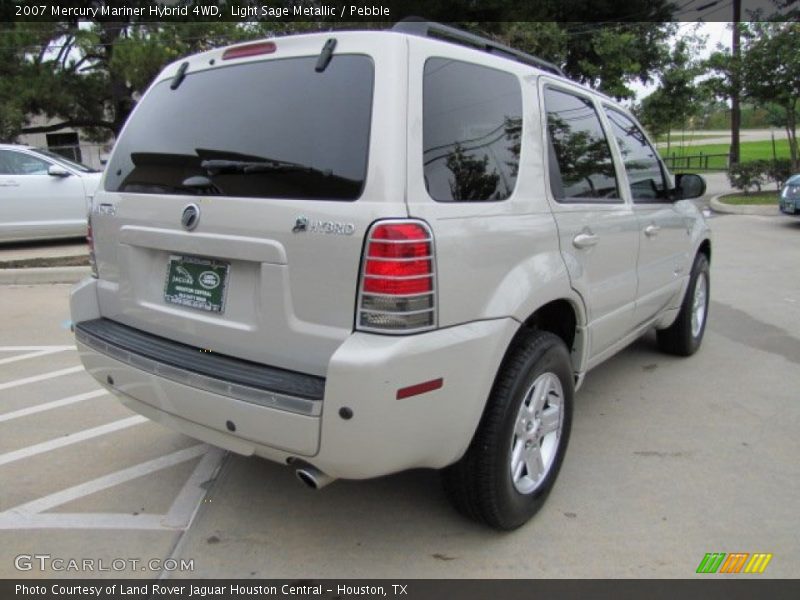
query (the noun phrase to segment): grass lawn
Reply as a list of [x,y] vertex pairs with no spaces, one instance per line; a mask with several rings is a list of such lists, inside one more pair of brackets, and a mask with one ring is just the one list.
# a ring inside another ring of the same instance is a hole
[[725,204],[738,205],[777,205],[779,196],[779,192],[774,191],[770,192],[752,192],[748,195],[741,193],[733,194],[719,197],[719,200]]
[[[667,154],[666,148],[660,148],[659,150],[663,158],[674,156],[678,157],[685,156],[728,154],[729,150],[729,144],[702,144],[704,145],[685,146],[675,145],[671,146],[669,154]],[[740,144],[740,157],[742,162],[757,160],[773,160],[772,140],[760,141],[744,142]],[[788,139],[775,140],[776,154],[778,158],[790,158]],[[727,161],[725,156],[720,156],[709,159],[709,169],[725,170]],[[688,170],[697,165],[697,159],[695,159]]]

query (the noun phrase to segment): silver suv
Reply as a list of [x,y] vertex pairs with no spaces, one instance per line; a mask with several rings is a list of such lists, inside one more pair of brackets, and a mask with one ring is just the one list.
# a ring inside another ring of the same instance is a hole
[[710,231],[690,198],[703,194],[704,182],[694,174],[672,178],[635,119],[611,99],[572,82],[545,61],[441,25],[408,21],[384,32],[338,32],[282,38],[209,51],[168,66],[141,100],[118,141],[92,206],[91,227],[96,272],[72,292],[72,313],[78,345],[86,369],[133,410],[184,433],[232,451],[290,464],[305,483],[317,489],[337,478],[365,479],[418,467],[442,469],[447,494],[464,514],[502,530],[521,526],[542,505],[559,471],[569,439],[574,394],[587,372],[653,327],[663,350],[680,355],[694,354],[703,337],[709,296]]

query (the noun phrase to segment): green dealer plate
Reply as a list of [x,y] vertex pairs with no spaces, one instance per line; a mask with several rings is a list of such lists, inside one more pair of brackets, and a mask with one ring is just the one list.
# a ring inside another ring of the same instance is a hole
[[221,313],[224,311],[225,293],[230,264],[213,259],[194,257],[170,255],[168,265],[164,296],[166,302],[209,312]]

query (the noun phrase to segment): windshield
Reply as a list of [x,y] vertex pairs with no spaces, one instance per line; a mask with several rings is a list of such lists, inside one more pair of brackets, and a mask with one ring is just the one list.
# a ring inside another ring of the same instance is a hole
[[373,89],[373,62],[364,55],[335,55],[324,72],[315,72],[317,56],[254,62],[186,74],[186,78],[173,90],[169,79],[156,84],[147,94],[121,136],[107,170],[106,190],[158,194],[188,194],[278,198],[354,200],[360,196],[366,176]]
[[31,148],[30,151],[56,161],[71,168],[84,173],[98,172],[97,170],[78,162],[68,159],[61,155],[46,149],[40,148]]

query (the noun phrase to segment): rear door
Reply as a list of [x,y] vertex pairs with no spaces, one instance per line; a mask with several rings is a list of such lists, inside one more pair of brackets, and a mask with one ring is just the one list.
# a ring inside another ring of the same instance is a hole
[[638,246],[638,225],[632,207],[622,196],[610,147],[602,126],[597,106],[591,97],[577,90],[546,82],[542,87],[549,149],[549,174],[552,208],[558,226],[561,248],[573,286],[583,297],[587,308],[590,337],[590,360],[599,360],[602,354],[633,329],[633,315],[637,284],[636,269]]
[[691,246],[690,242],[691,222],[689,217],[680,211],[681,202],[673,202],[669,196],[670,186],[664,169],[656,151],[651,145],[639,126],[628,116],[616,109],[604,106],[605,112],[625,167],[630,194],[638,222],[639,235],[638,286],[635,319],[638,325],[646,322],[668,307],[676,305],[683,280],[688,274]]
[[322,70],[316,67],[327,36],[288,38],[223,55],[222,49],[189,60],[183,77],[178,76],[179,65],[173,65],[145,96],[124,130],[106,170],[104,189],[95,199],[93,222],[98,261],[101,314],[133,327],[214,352],[322,376],[332,353],[352,330],[363,237],[370,224],[379,217],[403,217],[403,138],[405,46],[400,37],[375,34],[337,34],[336,52]]

